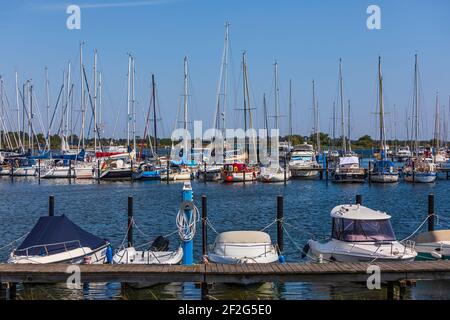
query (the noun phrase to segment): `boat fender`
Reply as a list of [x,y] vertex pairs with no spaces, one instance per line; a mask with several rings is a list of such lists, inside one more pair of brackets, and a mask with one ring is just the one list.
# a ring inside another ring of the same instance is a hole
[[113,260],[113,250],[111,245],[108,245],[107,249],[106,247],[106,261],[108,264],[112,264]]
[[442,259],[442,255],[439,253],[435,251],[432,251],[431,254],[432,257],[436,259]]
[[278,260],[279,260],[280,263],[285,263],[286,261],[285,256],[284,255],[280,255]]
[[310,246],[308,242],[303,248],[301,257],[302,259],[306,257],[307,256],[310,249]]

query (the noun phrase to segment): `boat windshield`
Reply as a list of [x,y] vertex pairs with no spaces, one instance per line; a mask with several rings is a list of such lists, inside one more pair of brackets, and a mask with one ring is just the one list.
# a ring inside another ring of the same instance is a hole
[[351,242],[385,241],[395,241],[396,239],[394,232],[390,223],[389,219],[377,220],[357,220],[338,218],[334,218],[333,221],[332,234],[332,238],[339,240]]
[[291,160],[298,161],[312,161],[312,156],[303,156],[295,155],[293,156],[292,156]]

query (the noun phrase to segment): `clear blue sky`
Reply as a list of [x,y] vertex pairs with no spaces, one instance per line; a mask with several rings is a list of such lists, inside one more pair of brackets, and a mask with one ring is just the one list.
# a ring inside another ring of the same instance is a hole
[[[262,127],[262,96],[265,91],[270,98],[269,106],[273,111],[273,63],[275,59],[279,62],[282,112],[287,115],[288,80],[293,79],[295,104],[294,117],[294,132],[309,135],[312,126],[311,95],[311,80],[316,80],[322,131],[329,131],[332,104],[337,98],[338,60],[343,59],[345,99],[352,99],[352,137],[358,137],[364,134],[376,135],[375,121],[377,56],[382,55],[387,109],[391,111],[386,120],[391,123],[393,104],[397,106],[398,120],[397,127],[399,137],[403,138],[406,130],[404,116],[406,109],[411,110],[414,53],[419,53],[423,91],[422,108],[424,137],[432,136],[435,92],[439,89],[442,105],[448,105],[450,89],[450,2],[446,0],[372,0],[319,0],[274,1],[254,0],[161,0],[157,1],[135,0],[97,0],[73,1],[82,7],[82,30],[69,30],[65,27],[68,15],[64,12],[68,2],[48,0],[2,0],[0,15],[1,45],[0,56],[0,73],[5,79],[10,100],[14,102],[14,70],[18,71],[21,80],[32,78],[44,113],[44,66],[49,68],[53,104],[61,81],[62,73],[69,59],[74,63],[76,88],[79,84],[78,65],[78,46],[81,40],[85,42],[85,62],[92,73],[93,48],[98,48],[100,69],[103,73],[105,85],[103,113],[107,136],[111,135],[118,109],[121,114],[116,135],[125,136],[127,52],[133,53],[136,57],[138,116],[138,133],[142,135],[143,119],[142,110],[147,108],[151,73],[155,73],[158,84],[165,135],[169,135],[173,127],[179,97],[182,92],[183,57],[187,54],[190,64],[191,94],[191,118],[203,120],[210,126],[213,117],[215,97],[223,42],[224,22],[230,21],[232,60],[230,74],[238,81],[241,51],[248,50],[250,84],[258,125]],[[366,9],[369,4],[378,4],[382,11],[382,30],[369,31],[366,27]],[[230,90],[230,109],[238,107],[242,100],[239,90],[236,107],[234,90]],[[228,110],[228,123],[230,127],[239,117],[236,111]],[[284,117],[282,129],[286,133],[288,119]],[[392,125],[388,123],[388,130],[393,134]]]

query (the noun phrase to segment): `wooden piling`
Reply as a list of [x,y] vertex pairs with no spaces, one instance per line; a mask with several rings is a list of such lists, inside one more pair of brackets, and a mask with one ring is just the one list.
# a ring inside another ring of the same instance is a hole
[[169,158],[168,156],[166,163],[166,172],[167,184],[169,184],[169,173],[170,165]]
[[132,247],[133,245],[133,196],[129,196],[128,199],[128,227],[127,231],[128,247]]
[[54,216],[54,197],[55,196],[51,195],[49,197],[49,209],[48,207],[49,213],[48,211],[49,216]]
[[394,300],[395,287],[394,285],[395,283],[391,281],[387,282],[387,300]]
[[414,184],[415,182],[415,163],[416,162],[412,161],[412,179]]
[[432,232],[433,231],[435,230],[435,201],[434,194],[429,194],[428,197],[428,231]]
[[17,292],[17,284],[15,283],[9,283],[8,286],[8,299],[11,300],[16,300]]
[[362,205],[362,195],[358,194],[357,196],[356,194],[356,204],[358,205]]
[[283,201],[283,197],[284,196],[281,195],[277,196],[277,244],[279,252],[279,254],[282,254],[284,248],[283,233],[283,218],[284,214]]
[[287,184],[287,171],[289,167],[287,162],[287,158],[285,154],[284,157],[284,186],[288,185]]
[[207,199],[206,195],[202,195],[202,255],[205,256],[207,255],[207,246],[208,242],[207,233]]
[[[206,171],[207,169],[207,165],[205,161],[204,163],[204,182],[206,185],[207,179]],[[203,154],[202,155],[203,157]]]
[[97,162],[97,183],[100,183],[101,169],[100,165],[101,161],[99,159]]
[[41,182],[41,159],[38,159],[38,184],[42,183]]
[[371,181],[372,169],[372,161],[369,160],[368,169],[368,180],[370,186],[372,181],[372,179]]

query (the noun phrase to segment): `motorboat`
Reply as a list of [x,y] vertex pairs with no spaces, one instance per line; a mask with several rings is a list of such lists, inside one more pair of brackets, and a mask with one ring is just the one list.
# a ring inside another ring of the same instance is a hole
[[394,261],[413,261],[417,255],[414,249],[414,242],[408,241],[404,244],[397,241],[390,222],[391,216],[383,212],[375,210],[359,205],[340,205],[333,208],[330,215],[332,219],[332,230],[331,239],[327,242],[323,243],[315,240],[310,240],[305,247],[304,252],[310,259],[320,262],[351,262]]
[[431,231],[418,234],[414,239],[415,245],[415,249],[418,254],[417,256],[417,260],[450,260],[450,230],[438,230],[436,231]]
[[425,158],[422,156],[414,159],[409,159],[406,164],[403,170],[404,177],[405,181],[409,182],[426,183],[432,183],[436,181],[437,177],[437,168],[435,163],[430,159]]
[[175,168],[169,169],[169,172],[167,176],[167,170],[161,172],[161,176],[160,177],[161,181],[184,181],[191,180],[192,178],[192,173],[188,168],[184,167],[179,167],[181,168]]
[[339,161],[337,164],[332,176],[333,177],[332,181],[338,183],[361,183],[365,182],[366,174],[365,170],[360,165],[358,156],[345,156],[343,157],[339,157]]
[[146,250],[138,250],[134,247],[128,247],[121,250],[116,253],[113,258],[113,263],[118,264],[164,264],[171,265],[178,264],[182,260],[183,254],[183,250],[180,245],[175,251],[168,251],[169,244],[169,240],[159,235],[155,240],[150,247]]
[[92,179],[94,176],[95,169],[95,165],[94,163],[86,162],[79,162],[74,165],[75,177],[78,179]]
[[227,183],[242,182],[249,182],[256,181],[259,172],[257,168],[252,166],[248,166],[247,164],[243,163],[234,163],[232,164],[228,164],[224,166],[222,173],[222,180]]
[[399,147],[395,154],[395,158],[396,157],[398,162],[404,162],[408,160],[412,155],[409,146],[402,146],[404,147]]
[[373,168],[370,177],[371,182],[380,183],[394,183],[399,181],[399,173],[395,166],[394,162],[384,159],[386,160],[378,160],[373,162]]
[[112,180],[125,179],[123,180],[131,179],[132,175],[132,169],[131,164],[124,159],[118,158],[108,158],[101,161],[100,168],[100,179],[108,179]]
[[74,223],[64,215],[60,216],[50,216],[40,217],[36,224],[24,240],[20,246],[12,251],[7,263],[18,264],[37,264],[60,263],[83,264],[94,264],[105,263],[107,260],[107,251],[109,247],[109,242],[94,235],[84,230]]
[[276,247],[272,244],[270,236],[266,233],[258,231],[229,231],[218,234],[208,253],[208,260],[213,263],[228,264],[257,263],[273,263],[278,261],[279,257]]
[[316,154],[313,148],[313,146],[305,142],[302,144],[294,147],[289,164],[289,170],[293,178],[309,178],[311,179],[319,177],[319,170],[314,170],[321,168],[319,164],[316,159]]
[[52,164],[48,164],[43,168],[41,168],[41,178],[48,179],[53,179],[64,178],[68,179],[71,178],[75,178],[75,173],[74,166],[67,162],[63,160],[55,160]]
[[215,164],[216,165],[206,166],[206,171],[205,168],[200,168],[198,172],[199,179],[202,180],[206,179],[206,181],[210,181],[211,182],[216,181],[220,181],[222,178],[222,171],[223,167],[224,166]]
[[284,182],[285,180],[289,180],[291,176],[291,172],[288,168],[285,174],[285,169],[280,166],[276,166],[274,167],[270,166],[268,167],[262,167],[260,172],[259,179],[262,182],[269,183]]
[[133,172],[133,179],[136,180],[160,180],[161,178],[161,168],[158,166],[153,165],[148,163],[145,163],[140,165],[136,172]]

